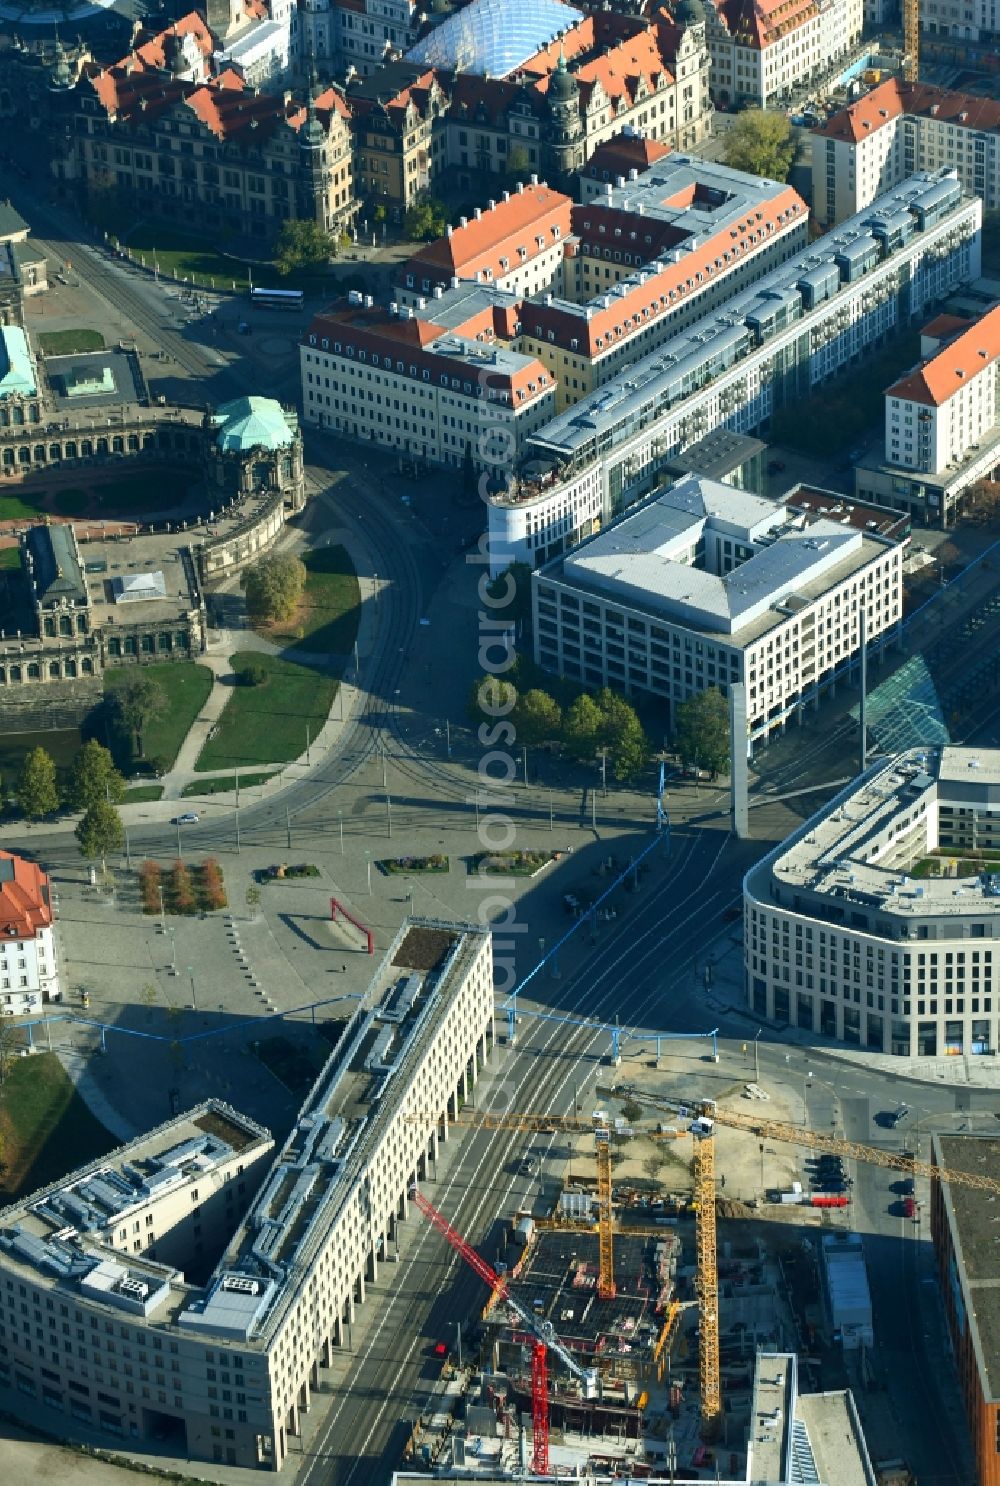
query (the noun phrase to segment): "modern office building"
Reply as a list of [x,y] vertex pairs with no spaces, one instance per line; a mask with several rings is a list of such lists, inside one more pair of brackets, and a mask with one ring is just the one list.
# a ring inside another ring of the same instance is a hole
[[37,864],[14,854],[0,850],[0,1015],[12,1016],[39,1012],[46,1001],[59,1001],[62,996],[53,923],[54,918],[50,878]]
[[[931,1184],[931,1232],[940,1285],[975,1460],[977,1486],[1000,1486],[1000,1269],[996,1241],[996,1196],[991,1192],[944,1181]],[[1000,1179],[1000,1140],[984,1133],[936,1134],[931,1135],[931,1160],[937,1168]]]
[[908,83],[893,76],[832,116],[812,132],[812,215],[827,228],[867,208],[875,199],[919,170],[953,166],[965,190],[982,198],[986,211],[1000,207],[1000,102],[923,83]]
[[982,203],[965,195],[955,171],[918,174],[789,260],[561,414],[531,439],[520,469],[508,473],[487,507],[491,565],[496,574],[517,560],[535,568],[579,542],[658,486],[665,470],[687,446],[719,426],[750,434],[766,429],[773,410],[793,405],[902,330],[921,322],[945,296],[980,274]]
[[82,1421],[107,1442],[169,1438],[176,1456],[274,1472],[284,1464],[313,1391],[394,1243],[397,1223],[407,1218],[409,1186],[425,1173],[493,1043],[492,943],[487,932],[426,920],[407,920],[389,947],[362,1004],[348,1022],[275,1161],[269,1132],[213,1100],[0,1214],[0,1402],[12,1414],[26,1396],[49,1410],[48,1431],[57,1435],[61,1415]]
[[744,883],[744,951],[747,1004],[757,1016],[874,1051],[906,1056],[987,1056],[1000,1048],[1000,955],[991,948],[1000,937],[999,882],[989,869],[1000,847],[1000,750],[942,747],[907,752],[877,763],[747,873]]
[[628,694],[650,692],[675,705],[711,686],[727,694],[731,683],[744,683],[751,742],[785,726],[796,709],[834,688],[856,661],[860,641],[859,614],[866,614],[868,642],[885,641],[898,629],[902,612],[902,543],[815,513],[792,516],[785,505],[691,474],[532,575],[535,661],[547,670],[592,687],[608,686]]

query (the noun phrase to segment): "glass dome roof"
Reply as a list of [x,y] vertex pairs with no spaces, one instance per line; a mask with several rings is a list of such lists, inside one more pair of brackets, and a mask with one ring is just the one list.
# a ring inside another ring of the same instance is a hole
[[407,53],[407,61],[419,64],[497,78],[503,78],[565,31],[583,19],[582,13],[557,0],[522,0],[517,5],[508,0],[474,0],[441,24]]

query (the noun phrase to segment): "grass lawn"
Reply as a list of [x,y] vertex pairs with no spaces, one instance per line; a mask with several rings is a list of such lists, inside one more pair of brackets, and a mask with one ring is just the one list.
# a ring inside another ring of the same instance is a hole
[[145,802],[159,800],[163,794],[163,785],[144,785],[126,789],[123,799],[124,804]]
[[[171,767],[193,722],[205,704],[213,685],[213,673],[209,668],[192,662],[178,661],[143,666],[142,674],[158,684],[166,696],[166,705],[162,713],[151,721],[146,730],[143,741],[146,758],[161,759],[167,768]],[[105,672],[106,692],[110,692],[128,678],[131,668],[113,668]]]
[[0,1136],[4,1165],[0,1189],[7,1200],[56,1180],[86,1162],[112,1150],[118,1143],[90,1112],[54,1054],[39,1054],[15,1061],[7,1077],[0,1098]]
[[327,718],[339,684],[335,679],[289,661],[257,651],[237,652],[229,658],[234,671],[251,662],[260,665],[269,673],[266,681],[257,687],[235,686],[217,725],[214,736],[206,744],[195,766],[199,772],[211,772],[243,765],[263,766],[287,762],[305,751],[307,734],[314,739]]
[[[219,777],[193,782],[182,788],[182,798],[234,791],[236,784],[235,777],[224,775]],[[240,789],[258,786],[275,776],[276,771],[240,773],[239,781]]]
[[295,616],[286,624],[262,629],[269,639],[291,639],[290,653],[297,649],[349,655],[356,639],[360,610],[360,590],[356,574],[348,554],[341,545],[312,550],[303,556],[307,577],[303,599]]
[[20,570],[21,565],[19,547],[9,547],[7,548],[0,548],[0,571],[15,571]]
[[55,356],[103,350],[106,344],[103,335],[95,330],[81,327],[59,331],[43,332],[36,337],[43,353],[49,356]]
[[0,776],[7,792],[13,792],[26,754],[38,746],[44,748],[55,761],[61,784],[65,782],[74,757],[84,741],[78,729],[68,729],[63,731],[22,734],[0,734]]
[[234,283],[240,288],[247,288],[249,283],[248,267],[245,263],[225,258],[210,239],[178,231],[165,223],[146,221],[135,225],[122,235],[122,241],[135,255],[145,259],[147,268],[154,268],[154,258],[161,271],[179,278],[189,278],[207,287],[209,279],[216,279],[216,287],[229,287]]

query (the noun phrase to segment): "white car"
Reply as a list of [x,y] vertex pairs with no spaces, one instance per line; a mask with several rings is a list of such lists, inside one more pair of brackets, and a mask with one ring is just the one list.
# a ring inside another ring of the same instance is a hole
[[186,812],[173,819],[172,823],[176,825],[184,825],[199,823],[199,815],[194,812]]

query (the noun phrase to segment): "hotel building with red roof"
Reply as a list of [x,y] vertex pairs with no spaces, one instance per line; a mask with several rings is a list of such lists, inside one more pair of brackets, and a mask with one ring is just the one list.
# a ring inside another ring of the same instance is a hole
[[50,879],[34,862],[0,849],[0,1015],[9,1016],[38,1012],[45,1001],[61,1000],[56,948],[53,929],[53,911]]
[[954,166],[965,189],[981,197],[987,211],[1000,208],[1000,102],[923,83],[908,83],[892,77],[831,117],[812,132],[813,213],[820,223],[829,227],[866,208],[877,196],[906,178],[915,169],[930,169],[943,165]]

